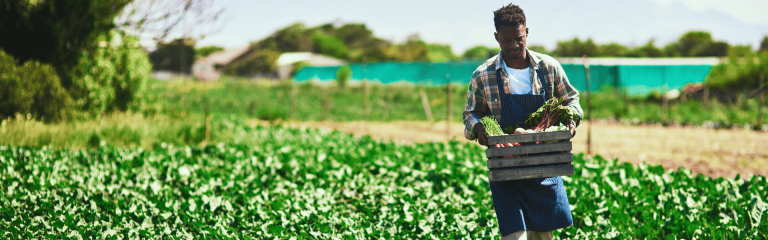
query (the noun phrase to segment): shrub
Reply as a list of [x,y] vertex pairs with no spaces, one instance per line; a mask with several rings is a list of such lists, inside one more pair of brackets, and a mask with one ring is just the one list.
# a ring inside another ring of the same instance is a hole
[[340,88],[344,88],[351,77],[353,72],[352,71],[349,65],[345,64],[339,68],[336,73],[337,77],[337,82]]
[[99,114],[116,110],[123,111],[131,109],[140,110],[142,106],[141,98],[152,67],[146,53],[138,47],[138,38],[126,35],[117,31],[112,31],[107,35],[103,35],[98,38],[99,47],[91,52],[82,53],[80,60],[71,73],[74,80],[72,86],[69,90],[79,109],[92,114]]
[[0,117],[5,118],[18,114],[25,115],[29,114],[33,118],[47,122],[52,122],[62,120],[68,115],[72,102],[66,91],[61,87],[59,79],[54,68],[49,65],[38,62],[34,60],[30,60],[19,66],[14,58],[0,49]]
[[761,72],[768,74],[768,53],[749,53],[731,54],[727,63],[717,65],[712,68],[706,79],[706,83],[715,89],[728,91],[729,90],[741,90],[756,89],[759,84],[759,78]]
[[280,56],[280,52],[269,50],[260,50],[248,54],[240,60],[237,60],[225,67],[224,72],[231,75],[244,76],[249,76],[269,74],[273,74],[277,69],[276,63],[279,56]]

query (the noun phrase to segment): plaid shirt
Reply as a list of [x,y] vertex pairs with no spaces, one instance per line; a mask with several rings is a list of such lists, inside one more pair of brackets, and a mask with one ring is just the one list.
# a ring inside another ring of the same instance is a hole
[[[469,140],[475,140],[477,137],[473,130],[475,124],[479,123],[481,118],[490,115],[497,119],[501,119],[501,103],[499,99],[500,95],[497,82],[496,74],[501,74],[500,78],[504,83],[508,83],[508,77],[506,73],[502,68],[499,54],[487,60],[480,66],[475,71],[472,76],[468,90],[467,99],[463,116],[465,127],[464,135]],[[543,90],[538,74],[535,73],[539,68],[547,81],[546,99],[557,97],[561,97],[565,96],[568,106],[574,109],[580,115],[579,120],[574,124],[578,125],[583,117],[583,111],[579,104],[579,93],[569,82],[567,77],[560,63],[552,57],[526,49],[531,63],[530,70],[533,94],[542,94]],[[511,94],[508,84],[503,84],[505,93]]]

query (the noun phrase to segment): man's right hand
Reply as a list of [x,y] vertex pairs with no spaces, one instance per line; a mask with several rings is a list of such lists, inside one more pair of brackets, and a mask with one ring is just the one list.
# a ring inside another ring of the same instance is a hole
[[483,124],[479,123],[477,124],[475,124],[474,129],[473,128],[475,135],[476,133],[478,143],[484,146],[488,146],[488,142],[485,132],[486,134],[486,130]]

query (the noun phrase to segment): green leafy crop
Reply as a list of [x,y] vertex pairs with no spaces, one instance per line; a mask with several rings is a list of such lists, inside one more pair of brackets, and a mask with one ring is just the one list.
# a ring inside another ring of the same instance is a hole
[[[498,229],[487,178],[484,152],[478,145],[455,142],[412,144],[402,144],[322,130],[242,126],[243,134],[259,136],[262,142],[251,145],[225,144],[202,147],[160,145],[157,150],[115,148],[103,145],[93,151],[55,150],[40,148],[0,146],[0,235],[5,239],[69,238],[123,238],[292,239],[487,239],[498,238]],[[714,179],[701,175],[694,176],[687,170],[665,170],[660,166],[636,165],[577,154],[574,159],[576,175],[564,178],[574,218],[574,226],[554,232],[556,237],[582,239],[763,239],[768,230],[765,216],[766,178],[758,175],[749,179]]]

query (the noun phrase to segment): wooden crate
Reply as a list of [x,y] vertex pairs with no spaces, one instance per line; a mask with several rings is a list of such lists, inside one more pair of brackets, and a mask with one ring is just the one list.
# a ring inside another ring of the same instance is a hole
[[[540,133],[507,135],[501,136],[488,137],[488,142],[491,147],[487,149],[486,154],[488,158],[487,165],[489,172],[489,182],[503,181],[573,175],[574,169],[572,164],[573,156],[571,152],[572,146],[570,131],[558,131]],[[517,143],[524,144],[521,146],[495,148],[495,144]],[[551,141],[554,140],[569,140],[566,142],[560,142],[535,144],[535,142]],[[502,158],[507,155],[528,155],[528,156],[509,158]]]

